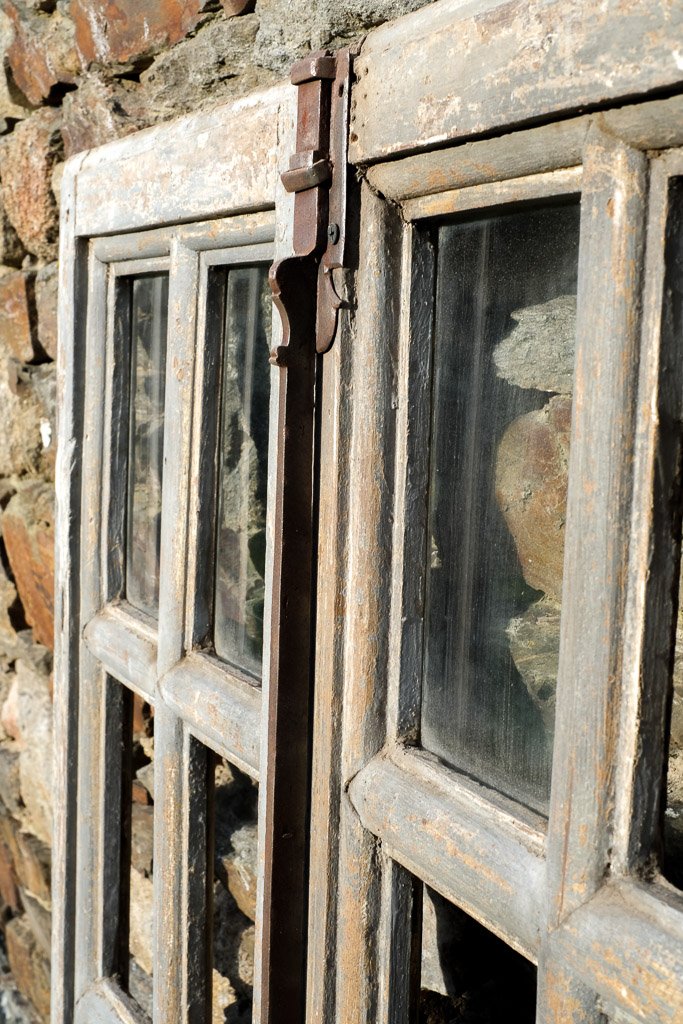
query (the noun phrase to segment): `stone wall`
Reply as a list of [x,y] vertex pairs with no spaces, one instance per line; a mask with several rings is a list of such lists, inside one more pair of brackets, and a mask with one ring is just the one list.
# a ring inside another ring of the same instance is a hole
[[[47,1020],[49,1004],[50,887],[53,579],[53,501],[55,450],[55,375],[59,188],[63,161],[73,154],[200,107],[208,107],[282,79],[296,57],[322,46],[337,46],[360,36],[370,27],[424,5],[423,0],[0,0],[0,43],[4,67],[0,79],[0,683],[0,916],[5,952],[0,949],[0,1021]],[[141,873],[137,889],[146,892],[150,813],[143,792],[134,816],[141,824],[132,867]],[[244,909],[243,893],[230,896]],[[133,911],[134,925],[145,915]]]

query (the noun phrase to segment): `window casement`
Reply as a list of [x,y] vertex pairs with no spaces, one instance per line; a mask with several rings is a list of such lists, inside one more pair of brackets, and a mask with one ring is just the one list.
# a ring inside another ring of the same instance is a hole
[[[58,739],[54,1020],[142,1021],[145,1017],[126,992],[131,693],[154,707],[154,1024],[211,1020],[210,855],[214,756],[258,782],[259,848],[254,1021],[353,1024],[407,1024],[419,1015],[426,891],[463,912],[537,967],[537,1022],[673,1021],[683,1017],[683,897],[675,821],[683,805],[676,783],[679,724],[676,635],[681,548],[683,116],[679,11],[644,1],[587,11],[571,0],[529,4],[443,1],[369,34],[355,59],[348,130],[349,175],[346,224],[329,223],[330,245],[345,228],[346,261],[315,272],[321,248],[302,251],[303,209],[325,209],[324,101],[315,98],[322,121],[300,113],[325,56],[291,84],[105,147],[68,164],[63,200],[56,680]],[[314,309],[329,285],[344,297],[333,347],[317,355]],[[285,322],[265,311],[265,267],[294,253],[284,276],[270,275]],[[302,188],[288,197],[278,176],[289,167]],[[348,129],[332,89],[332,132]]]

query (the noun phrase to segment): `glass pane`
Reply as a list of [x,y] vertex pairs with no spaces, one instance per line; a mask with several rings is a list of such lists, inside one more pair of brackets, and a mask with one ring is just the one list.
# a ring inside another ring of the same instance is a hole
[[513,1020],[518,1024],[532,1024],[535,1020],[536,988],[536,967],[480,924],[432,890],[424,886],[423,907],[421,974],[419,1017],[420,1024],[454,1024],[458,1022],[474,1024],[495,1024]]
[[218,656],[255,675],[260,675],[263,639],[263,611],[265,580],[265,532],[270,381],[269,353],[270,347],[271,299],[266,267],[231,268],[227,273],[225,307],[218,493],[218,517],[215,589],[214,642]]
[[422,720],[422,744],[441,758],[541,811],[547,809],[558,659],[565,511],[572,395],[579,225],[579,202],[495,214],[439,226],[436,299]]
[[[673,667],[673,684],[667,774],[667,803],[664,821],[664,849],[663,872],[674,885],[683,889],[683,570],[679,582],[677,615]],[[666,275],[663,312],[663,345],[670,354],[665,359],[680,359],[683,348],[683,179],[672,180],[669,194],[670,206],[666,251]],[[681,429],[680,421],[676,426]],[[678,499],[683,502],[683,495]]]
[[131,393],[126,564],[126,589],[128,602],[141,610],[156,617],[158,609],[161,500],[163,457],[165,374],[168,304],[168,274],[148,274],[131,280]]
[[257,860],[257,817],[258,787],[250,778],[225,760],[217,759],[215,770],[214,811],[213,950],[213,976],[212,1021],[248,1024],[252,1018]]
[[129,993],[151,1019],[152,1014],[153,924],[154,782],[154,709],[137,695],[130,694],[130,707],[132,738],[130,753],[130,815],[129,824],[130,846],[129,872],[128,945],[129,956],[127,986]]

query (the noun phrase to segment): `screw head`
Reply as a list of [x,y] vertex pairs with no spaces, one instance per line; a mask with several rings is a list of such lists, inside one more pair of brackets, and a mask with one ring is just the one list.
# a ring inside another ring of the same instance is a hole
[[339,241],[340,233],[340,229],[338,224],[334,223],[330,223],[327,230],[327,234],[329,242],[334,245]]

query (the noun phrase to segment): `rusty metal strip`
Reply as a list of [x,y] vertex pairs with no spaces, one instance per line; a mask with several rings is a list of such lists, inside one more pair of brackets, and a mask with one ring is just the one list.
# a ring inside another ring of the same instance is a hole
[[[325,51],[300,61],[292,70],[292,81],[298,88],[297,150],[282,178],[286,190],[295,193],[293,225],[293,255],[273,264],[269,275],[274,301],[282,317],[282,343],[271,353],[271,362],[280,367],[273,571],[265,798],[264,875],[261,933],[261,1024],[290,1024],[304,1021],[310,792],[310,723],[313,684],[314,554],[316,546],[315,455],[315,393],[319,367],[316,344],[316,313],[319,306],[318,273],[327,247],[343,254],[343,241],[336,234],[332,244],[328,230],[331,203],[339,221],[344,207],[340,194],[347,187],[336,178],[346,150],[337,137],[346,130],[349,114],[334,114],[334,154],[330,144],[330,116],[340,100],[348,106],[349,52],[333,56]],[[335,335],[337,296],[331,296],[334,314],[329,343]]]

